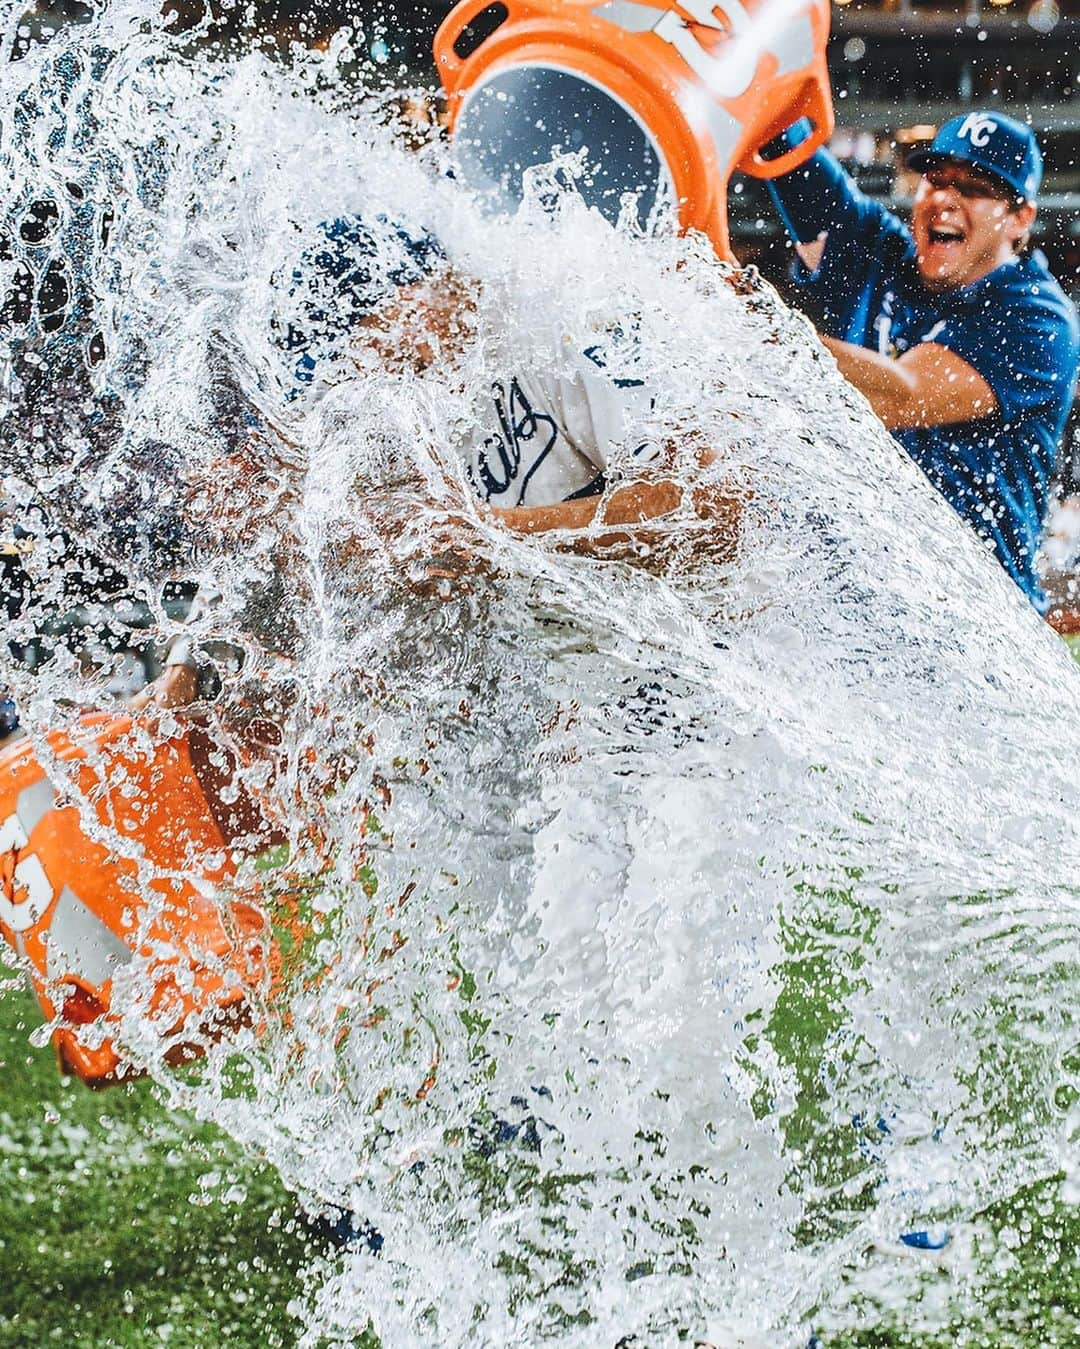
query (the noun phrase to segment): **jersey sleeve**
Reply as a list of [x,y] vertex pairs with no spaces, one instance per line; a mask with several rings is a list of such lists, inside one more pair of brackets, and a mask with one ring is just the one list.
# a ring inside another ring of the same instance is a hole
[[565,373],[559,377],[562,426],[573,447],[603,474],[619,463],[647,462],[658,455],[660,447],[650,439],[635,435],[635,429],[651,410],[655,397],[653,390],[634,368],[634,360],[623,360],[619,342],[611,345],[601,340],[572,350]]
[[812,243],[824,232],[827,236],[820,264],[812,271],[796,257],[792,269],[792,279],[820,309],[817,324],[830,335],[863,344],[870,315],[866,312],[867,289],[883,271],[896,265],[910,246],[910,235],[901,221],[886,208],[865,195],[829,151],[819,150],[802,167],[767,184],[790,237],[797,243]]
[[[828,150],[820,148],[804,165],[790,173],[767,181],[768,189],[787,231],[795,243],[814,242],[823,231],[844,241],[867,241],[878,233],[891,214],[885,207],[866,196]],[[809,124],[803,119],[784,134],[777,149],[796,148],[809,133]]]
[[953,352],[974,368],[987,382],[997,398],[999,414],[1007,425],[1037,410],[1067,401],[1076,378],[1077,337],[1074,325],[1048,304],[995,304],[988,301],[978,310],[950,320],[925,338]]

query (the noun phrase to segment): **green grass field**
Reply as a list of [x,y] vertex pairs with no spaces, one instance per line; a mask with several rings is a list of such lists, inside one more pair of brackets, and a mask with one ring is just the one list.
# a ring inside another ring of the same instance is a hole
[[0,1002],[0,1347],[34,1349],[53,1344],[99,1349],[109,1346],[288,1346],[296,1339],[287,1305],[297,1290],[296,1269],[309,1247],[295,1230],[293,1201],[270,1169],[242,1157],[237,1147],[215,1130],[163,1109],[145,1081],[94,1093],[75,1080],[59,1078],[52,1049],[33,1050],[27,1035],[42,1019],[30,994],[7,989]]
[[[41,1020],[31,996],[9,988],[0,997],[0,1065],[4,1105],[0,1112],[0,1349],[35,1349],[55,1343],[87,1349],[208,1346],[247,1349],[294,1345],[297,1331],[287,1305],[300,1291],[297,1272],[312,1247],[295,1226],[293,1202],[270,1169],[248,1160],[220,1132],[163,1109],[145,1081],[97,1093],[58,1075],[52,1051],[31,1049],[26,1036]],[[945,1297],[952,1307],[947,1330],[928,1335],[856,1295],[852,1329],[821,1335],[821,1349],[1063,1349],[1080,1343],[1080,1220],[1060,1204],[1057,1179],[1019,1194],[982,1217],[975,1241],[999,1277],[958,1284],[932,1259],[891,1260],[887,1281],[911,1308]],[[371,1341],[358,1335],[356,1349],[370,1349]]]
[[[36,1005],[8,971],[0,972],[0,1349],[39,1349],[52,1343],[96,1349],[158,1346],[242,1349],[294,1345],[297,1331],[287,1305],[300,1292],[298,1271],[312,1248],[295,1226],[293,1201],[270,1169],[247,1157],[219,1131],[163,1109],[145,1081],[96,1093],[58,1075],[52,1049],[33,1050],[27,1037],[41,1021]],[[983,1217],[978,1238],[990,1276],[947,1292],[949,1330],[931,1335],[881,1322],[880,1312],[866,1303],[856,1321],[862,1328],[823,1336],[824,1349],[943,1349],[947,1346],[1030,1349],[1080,1344],[1080,1218],[1061,1204],[1056,1179],[1014,1197]],[[912,1308],[949,1279],[945,1270],[916,1264],[906,1270]],[[1070,644],[1080,660],[1080,637]]]

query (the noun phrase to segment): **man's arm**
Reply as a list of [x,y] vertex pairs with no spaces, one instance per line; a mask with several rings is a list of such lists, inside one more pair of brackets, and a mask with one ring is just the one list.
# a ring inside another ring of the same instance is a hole
[[196,700],[198,688],[198,672],[194,666],[183,662],[168,662],[156,679],[128,699],[128,707],[133,711],[142,710],[152,703],[161,708],[173,709],[189,705]]
[[[681,502],[681,491],[675,483],[666,481],[629,484],[612,492],[550,505],[531,507],[487,507],[487,513],[516,534],[530,535],[558,530],[583,530],[591,526],[603,506],[602,519],[607,525],[636,525],[667,514],[676,509]],[[624,532],[619,537],[626,540],[630,536]]]
[[[647,522],[675,512],[684,499],[680,484],[661,478],[631,483],[595,496],[542,506],[482,507],[488,515],[513,533],[526,536],[555,531],[577,532],[580,536],[571,546],[582,552],[648,542]],[[358,357],[365,348],[375,353],[386,367],[426,369],[443,349],[457,350],[475,308],[472,285],[451,271],[446,271],[437,291],[429,281],[418,286],[402,288],[397,302],[385,305],[361,323],[361,340],[355,349]],[[697,517],[716,522],[715,540],[730,550],[736,543],[741,502],[723,494],[713,485],[693,488],[690,498]],[[435,579],[452,579],[458,569],[441,561],[428,571]],[[698,452],[697,464],[704,469],[714,462],[715,454],[707,450]],[[590,528],[600,513],[602,525],[614,527],[599,534]]]
[[965,422],[986,418],[998,410],[998,400],[990,385],[968,362],[947,348],[932,342],[920,343],[897,359],[825,336],[821,339],[835,358],[840,372],[863,394],[888,430],[904,430]]
[[[581,537],[574,541],[574,547],[589,551],[647,542],[649,537],[648,523],[673,513],[684,503],[684,486],[670,478],[632,483],[597,496],[540,507],[486,507],[491,516],[514,533],[526,536],[558,530],[577,532]],[[692,488],[690,496],[691,505],[698,518],[712,522],[711,540],[732,550],[737,541],[742,502],[737,496],[726,494],[714,484]],[[710,451],[700,456],[701,466],[708,466],[715,458]],[[591,531],[599,515],[603,533]]]
[[[887,222],[896,220],[886,208],[863,193],[833,155],[821,148],[801,167],[781,177],[767,181],[767,187],[787,232],[795,245],[817,247],[817,257],[812,260],[799,255],[808,272],[815,272],[820,265],[826,235],[851,241],[874,237]],[[795,127],[786,134],[785,144],[797,145],[803,137]]]

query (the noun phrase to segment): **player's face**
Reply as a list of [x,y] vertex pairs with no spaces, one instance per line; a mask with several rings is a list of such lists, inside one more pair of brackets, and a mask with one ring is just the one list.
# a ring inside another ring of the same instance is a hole
[[912,228],[916,249],[916,263],[925,287],[935,292],[956,289],[972,284],[1014,256],[1016,242],[1030,225],[1035,209],[1027,204],[1018,205],[1006,184],[961,162],[946,162],[928,170],[919,182],[912,213]]
[[435,277],[401,288],[396,297],[362,320],[354,349],[358,353],[366,350],[376,356],[384,369],[399,373],[407,368],[421,373],[442,358],[457,355],[469,340],[475,308],[474,290],[465,279],[448,269]]

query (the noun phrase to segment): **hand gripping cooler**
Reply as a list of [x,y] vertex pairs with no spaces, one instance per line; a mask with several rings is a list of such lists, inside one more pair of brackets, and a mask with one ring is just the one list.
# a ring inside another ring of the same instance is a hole
[[[825,55],[829,17],[828,0],[682,0],[677,4],[658,0],[463,0],[439,27],[433,50],[448,99],[458,170],[467,183],[506,208],[521,200],[523,173],[562,152],[586,150],[587,168],[580,185],[587,200],[614,223],[628,191],[636,194],[639,224],[646,229],[666,199],[676,205],[681,227],[706,232],[721,257],[730,260],[726,198],[729,176],[737,170],[763,179],[788,173],[806,160],[832,133],[833,115]],[[766,161],[760,149],[801,117],[810,119],[812,134],[797,147]]]

